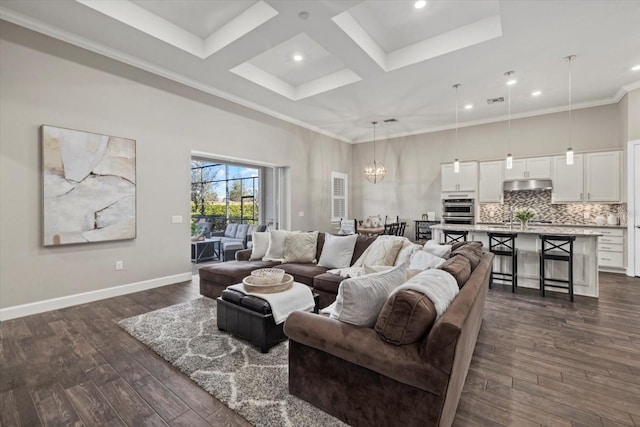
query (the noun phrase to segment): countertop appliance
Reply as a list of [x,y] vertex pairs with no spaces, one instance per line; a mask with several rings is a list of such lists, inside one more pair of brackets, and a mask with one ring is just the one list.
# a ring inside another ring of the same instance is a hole
[[443,224],[475,224],[475,203],[474,199],[468,198],[451,198],[449,199],[443,199],[442,202],[443,206],[442,210]]

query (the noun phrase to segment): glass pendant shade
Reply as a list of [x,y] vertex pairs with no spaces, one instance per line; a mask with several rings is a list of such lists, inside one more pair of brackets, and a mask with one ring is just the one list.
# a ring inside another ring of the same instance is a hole
[[384,166],[381,162],[374,160],[366,165],[364,172],[366,179],[370,182],[374,184],[380,182],[384,178],[386,174],[386,170]]
[[566,164],[569,165],[573,165],[574,163],[574,154],[572,149],[571,147],[567,149],[566,156]]
[[459,173],[460,171],[460,163],[458,159],[455,159],[454,162],[454,173]]
[[509,153],[506,158],[506,169],[512,169],[513,167],[513,158],[511,154]]

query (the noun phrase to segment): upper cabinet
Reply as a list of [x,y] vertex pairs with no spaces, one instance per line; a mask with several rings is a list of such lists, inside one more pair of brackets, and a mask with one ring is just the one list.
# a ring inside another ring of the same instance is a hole
[[609,152],[589,153],[585,155],[586,159],[585,190],[587,194],[585,201],[592,202],[621,202],[621,155],[620,151],[611,151]]
[[458,173],[454,172],[453,163],[442,165],[441,169],[442,183],[442,192],[471,191],[476,191],[478,184],[478,162],[460,162],[460,170]]
[[552,196],[552,203],[573,202],[581,202],[585,200],[584,183],[584,154],[574,154],[574,165],[566,165],[566,156],[557,156],[552,158],[553,166],[553,174],[552,181],[553,185]]
[[479,192],[478,197],[479,203],[503,203],[503,197],[504,165],[504,161],[492,161],[488,162],[479,162]]
[[510,169],[504,169],[504,180],[536,179],[547,179],[551,178],[551,159],[548,157],[536,157],[538,158],[516,159],[513,160],[513,167]]

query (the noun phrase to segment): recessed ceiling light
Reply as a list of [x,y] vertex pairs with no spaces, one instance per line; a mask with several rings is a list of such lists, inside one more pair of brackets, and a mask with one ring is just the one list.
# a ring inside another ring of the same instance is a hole
[[640,65],[636,65],[632,67],[631,70],[634,71],[640,71]]
[[415,8],[418,9],[424,8],[426,5],[426,0],[419,0],[415,2],[414,5]]
[[474,108],[473,107],[473,105],[472,104],[468,104],[463,107],[467,110]]
[[531,95],[535,97],[539,96],[539,94],[540,96],[542,92],[538,90],[531,93]]
[[297,62],[299,62],[303,60],[303,56],[300,54],[294,54],[293,56],[293,60]]
[[509,80],[505,83],[510,86],[515,84],[518,81],[514,79],[510,79],[512,80]]

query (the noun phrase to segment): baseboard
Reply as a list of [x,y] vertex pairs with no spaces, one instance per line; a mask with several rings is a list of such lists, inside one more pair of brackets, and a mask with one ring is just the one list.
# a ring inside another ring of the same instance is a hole
[[190,272],[169,276],[128,284],[87,292],[62,297],[0,309],[0,321],[3,321],[67,307],[91,302],[132,293],[173,284],[192,280],[192,274]]

